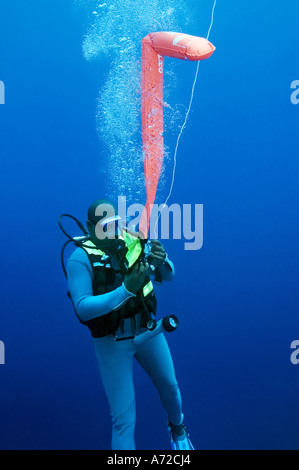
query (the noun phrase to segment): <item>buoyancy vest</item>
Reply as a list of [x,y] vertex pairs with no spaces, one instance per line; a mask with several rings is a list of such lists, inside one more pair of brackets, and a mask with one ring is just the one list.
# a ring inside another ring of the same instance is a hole
[[[89,328],[93,337],[97,338],[112,334],[115,334],[116,330],[123,327],[123,320],[126,318],[132,318],[135,325],[134,317],[138,314],[141,314],[141,318],[140,327],[146,327],[149,320],[156,314],[157,306],[156,297],[154,293],[153,285],[149,277],[145,281],[141,290],[133,297],[129,298],[121,307],[106,314],[87,321],[83,321],[78,317],[80,322]],[[101,295],[112,291],[121,286],[124,279],[124,274],[113,268],[109,255],[103,251],[98,249],[92,242],[89,241],[84,244],[84,249],[88,256],[93,272],[94,277],[93,282],[93,295]],[[135,237],[127,232],[123,232],[122,237],[128,250],[125,257],[127,261],[128,268],[131,268],[138,260],[142,253],[142,247],[139,238]]]

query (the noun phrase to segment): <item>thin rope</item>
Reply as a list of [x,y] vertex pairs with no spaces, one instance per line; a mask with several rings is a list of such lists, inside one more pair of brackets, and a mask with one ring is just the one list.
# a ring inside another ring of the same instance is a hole
[[[156,236],[156,227],[160,217],[168,201],[171,196],[174,184],[175,175],[177,160],[177,154],[179,142],[182,134],[186,126],[191,108],[193,100],[194,95],[194,91],[198,76],[199,65],[201,61],[198,61],[194,80],[191,93],[191,96],[188,109],[185,118],[184,122],[180,130],[177,140],[174,155],[174,161],[171,186],[169,193],[165,201],[156,221],[154,229],[155,238]],[[214,20],[214,13],[217,1],[218,0],[214,0],[214,2],[212,10],[211,21],[210,25],[206,39],[208,40],[210,35]]]
[[214,3],[212,11],[212,14],[210,27],[208,31],[207,38],[206,38],[208,41],[210,33],[213,25],[214,19],[214,13],[217,1],[218,0],[215,0]]

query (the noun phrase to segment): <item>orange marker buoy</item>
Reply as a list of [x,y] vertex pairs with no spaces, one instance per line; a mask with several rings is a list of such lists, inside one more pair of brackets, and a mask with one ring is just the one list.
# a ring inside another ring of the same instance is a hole
[[139,230],[143,233],[145,238],[148,238],[148,233],[151,210],[154,203],[163,160],[164,147],[163,130],[163,78],[164,56],[172,57],[184,60],[197,61],[203,60],[209,58],[216,49],[207,39],[180,33],[166,32],[149,33],[142,41],[141,99],[142,129],[142,135],[144,158],[144,167],[146,191],[147,198],[145,207],[140,220]]

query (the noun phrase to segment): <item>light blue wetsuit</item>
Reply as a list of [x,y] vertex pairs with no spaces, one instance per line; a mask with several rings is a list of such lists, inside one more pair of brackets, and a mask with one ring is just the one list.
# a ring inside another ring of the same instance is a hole
[[[177,425],[181,424],[183,420],[181,397],[176,378],[172,359],[167,342],[163,333],[161,333],[137,346],[129,339],[117,342],[112,334],[99,338],[93,338],[97,360],[106,394],[108,399],[112,420],[112,450],[135,450],[134,434],[136,413],[135,406],[135,396],[133,382],[133,356],[139,363],[151,378],[158,391],[163,405],[171,422]],[[84,250],[77,248],[68,260],[67,273],[70,292],[77,314],[81,320],[86,321],[106,314],[118,308],[134,295],[125,288],[124,284],[113,291],[102,295],[94,296],[92,287],[93,273],[89,258]],[[140,315],[136,315],[136,328],[130,318],[124,319],[124,332],[119,329],[116,333],[117,337],[135,336],[142,333],[145,329],[140,327]],[[174,269],[172,263],[167,259],[159,269],[163,280],[171,280],[174,275]]]

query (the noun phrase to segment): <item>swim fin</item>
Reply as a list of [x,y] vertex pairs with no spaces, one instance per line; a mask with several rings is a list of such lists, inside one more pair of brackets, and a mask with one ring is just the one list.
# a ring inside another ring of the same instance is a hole
[[168,431],[169,433],[172,450],[195,450],[190,440],[189,435],[184,424],[178,425],[176,425],[172,424],[169,420],[168,425]]

